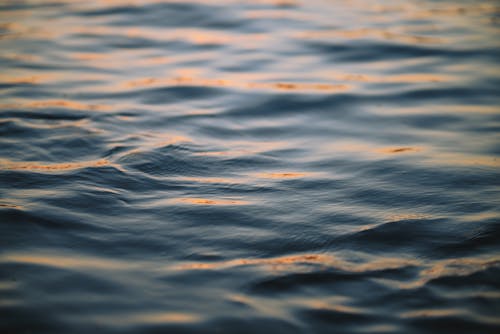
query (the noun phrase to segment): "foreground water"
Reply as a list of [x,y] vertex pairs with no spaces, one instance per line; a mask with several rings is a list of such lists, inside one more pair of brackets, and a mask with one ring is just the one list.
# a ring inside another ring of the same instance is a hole
[[93,1],[2,1],[0,7],[0,332],[4,333],[492,333],[500,331],[499,127],[500,123],[499,37],[500,9],[498,2],[396,1]]

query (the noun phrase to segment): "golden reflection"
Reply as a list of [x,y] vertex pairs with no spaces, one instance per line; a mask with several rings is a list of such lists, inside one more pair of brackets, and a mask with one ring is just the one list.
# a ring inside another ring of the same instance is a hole
[[32,108],[44,108],[57,107],[70,109],[81,110],[91,110],[96,111],[96,110],[100,111],[111,110],[112,108],[111,106],[99,104],[86,104],[68,100],[46,100],[44,101],[40,101],[28,103],[27,102],[26,106]]
[[2,77],[0,77],[0,83],[5,84],[34,84],[38,82],[39,80],[40,79],[35,76],[28,76],[30,77],[25,77],[11,78],[6,80]]
[[283,173],[260,173],[256,175],[261,178],[281,179],[300,178],[310,175],[311,175],[311,173],[299,172],[287,172]]
[[315,92],[330,92],[330,93],[346,91],[350,89],[350,86],[346,84],[330,84],[308,83],[273,82],[269,83],[261,82],[250,82],[227,79],[212,79],[184,76],[177,76],[177,77],[161,79],[149,77],[125,82],[123,88],[150,87],[175,86],[193,86],[216,87],[225,87],[237,89],[273,90],[280,91]]
[[429,214],[408,213],[402,213],[400,214],[390,214],[386,216],[386,221],[393,221],[391,222],[406,220],[414,220],[427,219],[436,218]]
[[479,212],[461,215],[461,218],[465,221],[472,222],[476,222],[478,223],[490,220],[491,219],[497,219],[499,216],[499,212],[491,211],[487,211],[483,212]]
[[154,138],[154,146],[159,147],[163,147],[171,145],[177,145],[181,144],[190,143],[194,141],[190,138],[186,136],[182,135],[167,134],[156,132],[152,133],[151,131],[144,135],[146,135],[149,137]]
[[126,261],[120,261],[112,259],[106,259],[102,257],[67,256],[59,255],[38,255],[18,253],[12,253],[10,254],[6,254],[0,255],[0,261],[5,262],[10,262],[30,264],[47,266],[59,268],[80,269],[118,270],[130,269],[135,267],[136,265]]
[[20,108],[27,109],[35,109],[56,108],[60,108],[78,110],[103,111],[108,111],[114,109],[112,106],[100,104],[90,104],[80,103],[75,101],[63,100],[42,100],[44,101],[26,102],[10,103],[4,104],[0,104],[0,109],[16,109]]
[[295,270],[301,266],[315,264],[325,267],[332,267],[351,272],[362,272],[375,270],[392,269],[399,268],[403,266],[414,265],[418,264],[418,261],[398,258],[392,258],[376,259],[370,262],[360,263],[353,263],[332,255],[320,254],[303,254],[298,255],[270,258],[248,258],[214,262],[192,262],[179,265],[174,267],[174,270],[216,270],[242,266],[263,266],[275,271],[284,271]]
[[22,207],[18,205],[6,203],[0,203],[0,208],[6,208],[21,209]]
[[325,145],[323,149],[332,150],[338,152],[346,152],[350,153],[354,152],[359,153],[364,153],[370,156],[374,154],[378,155],[383,154],[391,154],[414,153],[424,151],[424,147],[421,146],[417,147],[412,146],[390,147],[383,147],[377,146],[373,144],[368,144],[364,142],[353,141],[349,140],[344,140],[331,145]]
[[449,165],[462,166],[482,166],[487,167],[496,168],[500,167],[500,160],[496,156],[492,156],[471,154],[466,154],[455,152],[437,152],[429,158],[429,161],[435,163],[444,163]]
[[36,62],[41,60],[42,59],[40,56],[32,54],[11,53],[6,53],[1,56],[3,58],[14,60],[24,61],[29,62]]
[[262,10],[249,10],[244,13],[244,17],[251,19],[284,19],[301,20],[306,21],[312,19],[310,14],[298,11],[289,11],[278,9],[272,9],[266,10],[260,9]]
[[102,26],[89,26],[82,25],[78,26],[71,26],[69,32],[75,34],[80,34],[100,36],[111,36],[115,35],[122,36],[133,39],[138,38],[159,41],[173,41],[177,40],[187,42],[196,45],[214,45],[235,44],[244,42],[246,47],[251,45],[256,46],[263,41],[267,40],[269,36],[262,34],[251,34],[239,35],[219,30],[214,30],[190,28],[163,29],[142,27],[138,27],[123,29],[122,27]]
[[421,272],[421,276],[430,279],[438,277],[447,276],[463,276],[471,274],[478,271],[484,270],[492,266],[500,266],[500,257],[494,257],[486,259],[476,258],[466,258],[445,260],[438,262],[431,267]]
[[380,226],[387,224],[395,223],[406,220],[412,220],[431,219],[435,219],[436,217],[429,214],[405,213],[401,213],[399,214],[391,214],[383,215],[383,222],[381,223],[368,224],[357,227],[351,230],[353,232],[361,232],[371,230]]
[[111,54],[97,53],[73,53],[72,52],[71,57],[77,60],[84,61],[89,61],[100,60],[111,56]]
[[209,205],[207,206],[216,205],[224,205],[222,206],[231,205],[244,205],[251,204],[247,201],[234,199],[227,199],[197,198],[181,197],[183,198],[178,198],[171,200],[176,203],[181,203],[199,205]]
[[63,75],[55,73],[39,73],[35,74],[31,73],[28,75],[23,71],[8,71],[0,74],[0,83],[5,84],[38,84],[42,83],[55,82],[59,80],[63,79]]
[[26,170],[55,172],[59,171],[72,170],[83,168],[92,167],[113,166],[118,167],[109,161],[105,159],[90,161],[67,163],[60,163],[44,164],[36,162],[22,162],[12,161],[4,159],[0,159],[0,169],[11,170]]
[[372,144],[367,144],[362,142],[350,141],[339,141],[334,144],[326,145],[320,149],[329,152],[341,152],[363,154],[368,158],[378,158],[379,154],[390,155],[403,155],[423,152],[419,157],[421,158],[421,163],[430,163],[440,165],[467,166],[479,166],[495,168],[500,167],[500,159],[493,155],[487,155],[471,154],[456,152],[447,152],[439,151],[432,147],[428,146],[413,146],[391,147],[378,147]]
[[[125,29],[125,36],[132,38],[138,38],[136,37],[158,40],[182,40],[196,45],[225,44],[229,44],[236,41],[235,37],[221,31],[214,31],[195,29],[179,28],[171,30],[150,29],[134,27],[136,28]],[[251,39],[249,35],[247,39]]]
[[171,58],[163,56],[147,56],[146,58],[140,59],[136,61],[137,64],[142,66],[161,65],[167,64],[173,62]]
[[444,317],[457,316],[461,316],[465,315],[463,310],[457,309],[445,309],[439,308],[441,309],[429,309],[413,311],[405,312],[400,315],[405,318],[424,317]]
[[433,105],[432,109],[427,106],[416,106],[414,107],[410,106],[406,106],[403,108],[377,108],[372,110],[373,113],[380,115],[426,115],[430,114],[434,115],[439,114],[449,114],[454,115],[458,113],[483,114],[496,114],[500,113],[500,109],[496,106],[480,105]]
[[[66,72],[43,72],[45,73],[37,72],[36,74],[30,73],[27,76],[26,71],[15,70],[10,71],[6,72],[0,74],[0,83],[11,84],[21,83],[38,84],[45,84],[47,83],[60,84],[63,82],[71,82],[75,79]],[[102,73],[78,73],[78,80],[84,83],[88,80],[93,82],[101,80],[102,81],[109,79],[109,75]],[[58,100],[46,100],[49,101],[60,101]]]
[[413,147],[387,147],[389,148],[385,148],[377,149],[377,152],[385,153],[390,154],[409,153],[418,152],[422,150],[421,148]]
[[[0,24],[0,30],[5,30],[6,32],[0,35],[0,40],[14,39],[18,39],[25,38],[41,40],[48,39],[53,39],[60,34],[56,30],[48,31],[42,24],[32,25],[28,22],[7,22],[9,23]],[[31,12],[26,11],[21,14],[33,17]]]
[[434,83],[442,82],[446,82],[457,81],[458,79],[456,76],[440,74],[418,73],[414,73],[410,74],[405,74],[388,76],[386,79],[379,78],[379,82],[404,83],[423,83],[436,82]]
[[500,325],[500,320],[498,317],[494,317],[480,314],[477,314],[465,309],[452,309],[427,309],[412,311],[404,312],[400,315],[405,318],[417,318],[424,317],[428,318],[437,317],[464,317],[471,316],[483,322],[489,323],[493,325]]
[[[148,4],[167,3],[179,3],[179,0],[108,0],[86,1],[76,2],[73,0],[53,0],[57,3],[64,3],[81,6],[85,8],[88,7],[96,9],[101,7],[102,9],[111,7],[124,5],[124,1],[129,6],[143,6]],[[266,5],[281,7],[289,7],[299,5],[299,0],[253,0],[252,3]],[[193,3],[200,4],[213,5],[215,4],[220,5],[241,4],[241,0],[217,0],[216,2],[213,0],[193,0]]]
[[[497,114],[500,113],[498,106],[478,105],[452,105],[448,106],[442,105],[435,105],[430,111],[428,107],[424,108],[429,112],[434,112],[432,113],[441,112],[445,112],[447,111],[451,113],[457,113],[455,112],[464,113],[475,113],[486,114],[493,113]],[[424,112],[422,108],[418,108],[418,113]]]
[[466,7],[458,5],[448,3],[446,6],[442,6],[428,9],[419,8],[419,10],[415,10],[407,13],[413,18],[420,19],[427,19],[434,18],[437,16],[441,17],[446,16],[460,18],[483,15],[493,15],[498,14],[500,9],[497,5],[484,3]]
[[[55,120],[48,123],[31,122],[28,120],[21,119],[17,118],[19,119],[15,119],[15,122],[21,124],[25,124],[30,127],[36,129],[52,129],[71,128],[69,127],[85,129],[86,133],[98,133],[102,131],[91,126],[89,119],[82,119],[74,121],[72,120]],[[4,120],[11,120],[9,117]]]
[[187,323],[200,322],[203,318],[199,315],[190,313],[168,312],[151,312],[151,313],[127,315],[127,322],[140,323],[154,324],[171,323]]
[[441,277],[454,276],[466,276],[492,267],[496,267],[500,266],[500,256],[493,256],[495,257],[483,258],[470,258],[450,259],[438,261],[435,261],[429,264],[423,263],[419,263],[419,267],[423,268],[420,272],[418,277],[414,281],[408,282],[403,282],[386,279],[375,279],[381,284],[385,284],[394,288],[395,287],[399,289],[413,289],[421,287],[433,280]]
[[335,312],[357,314],[361,314],[365,311],[360,308],[344,305],[348,300],[348,298],[340,296],[334,297],[334,298],[330,297],[325,300],[313,299],[309,299],[299,298],[298,300],[294,300],[294,304],[295,303],[301,306],[305,306],[309,308],[325,310],[330,310]]
[[347,30],[309,31],[297,33],[295,37],[299,39],[321,39],[342,38],[351,40],[353,39],[376,38],[412,44],[441,44],[444,42],[442,38],[433,37],[391,32],[387,30],[370,28],[360,28],[362,29]]
[[[89,62],[93,67],[97,67],[105,69],[119,69],[129,65],[132,61],[134,63],[134,67],[147,67],[172,63],[180,60],[180,57],[175,57],[155,56],[144,50],[139,49],[135,50],[132,50],[124,54],[120,52],[110,50],[106,53],[89,53],[91,52],[83,53],[77,52],[73,53],[69,53],[69,57],[80,62]],[[107,78],[103,77],[101,81],[106,81]],[[195,55],[195,57],[191,56],[193,58],[199,57],[199,55]],[[94,79],[98,80],[99,78]]]
[[456,75],[444,74],[422,73],[412,73],[380,76],[363,74],[349,73],[324,72],[319,74],[322,76],[330,77],[336,80],[344,82],[378,83],[404,83],[408,84],[415,83],[430,83],[453,82],[460,80],[460,77]]

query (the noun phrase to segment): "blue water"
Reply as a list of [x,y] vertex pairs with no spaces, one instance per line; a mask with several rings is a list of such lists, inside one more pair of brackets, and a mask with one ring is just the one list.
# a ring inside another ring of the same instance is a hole
[[299,0],[75,1],[71,0],[5,1],[0,1],[0,333],[500,333],[500,65],[500,3],[496,1],[375,1]]

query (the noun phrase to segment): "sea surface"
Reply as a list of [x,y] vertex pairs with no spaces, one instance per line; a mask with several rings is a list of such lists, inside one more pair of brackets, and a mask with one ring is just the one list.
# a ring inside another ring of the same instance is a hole
[[0,0],[0,332],[6,334],[275,333],[500,333],[500,1],[183,0],[166,1]]

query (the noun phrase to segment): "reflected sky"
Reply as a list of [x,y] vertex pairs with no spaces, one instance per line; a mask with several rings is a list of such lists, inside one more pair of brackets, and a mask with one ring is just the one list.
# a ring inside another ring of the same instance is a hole
[[472,333],[498,333],[499,288],[499,148],[499,6],[496,2],[316,0],[172,0],[42,1],[30,0],[0,3],[0,245],[0,332],[98,333],[329,333],[336,330],[345,333],[455,333],[457,328]]

